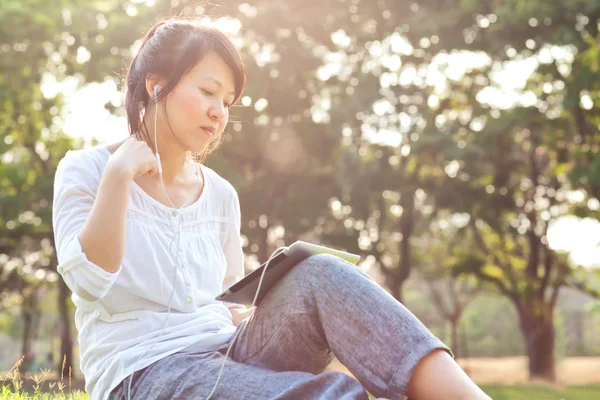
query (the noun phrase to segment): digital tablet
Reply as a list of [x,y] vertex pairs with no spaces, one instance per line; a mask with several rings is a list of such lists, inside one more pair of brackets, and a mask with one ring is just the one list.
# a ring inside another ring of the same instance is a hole
[[[330,254],[341,258],[353,264],[357,264],[360,259],[358,255],[330,248],[301,241],[296,241],[291,246],[283,248],[283,251],[273,258],[270,262],[262,282],[255,306],[258,305],[262,299],[277,282],[298,263],[313,255],[320,254]],[[265,267],[265,263],[233,285],[227,290],[216,297],[216,300],[247,305],[252,305],[261,275]]]

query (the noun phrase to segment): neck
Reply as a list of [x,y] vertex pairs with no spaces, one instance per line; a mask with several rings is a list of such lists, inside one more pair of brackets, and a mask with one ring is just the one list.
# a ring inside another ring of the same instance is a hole
[[[159,142],[159,151],[162,168],[162,177],[165,184],[177,183],[178,181],[185,180],[186,174],[186,165],[187,155],[185,151],[181,152],[170,151],[166,148],[162,149]],[[155,178],[159,179],[158,174]]]
[[[185,179],[186,175],[186,169],[187,151],[177,143],[171,140],[167,140],[163,131],[160,128],[156,133],[158,144],[158,151],[160,158],[162,169],[162,179],[165,184],[175,183]],[[150,115],[145,121],[148,132],[149,145],[153,152],[157,151],[154,141],[154,119],[151,112]],[[155,177],[157,180],[161,178],[157,175]]]

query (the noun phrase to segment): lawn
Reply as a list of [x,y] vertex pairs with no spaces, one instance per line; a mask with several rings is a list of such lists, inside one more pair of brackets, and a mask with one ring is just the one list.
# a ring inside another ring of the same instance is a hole
[[600,399],[600,385],[571,386],[559,389],[550,386],[528,385],[479,385],[493,400],[587,400]]

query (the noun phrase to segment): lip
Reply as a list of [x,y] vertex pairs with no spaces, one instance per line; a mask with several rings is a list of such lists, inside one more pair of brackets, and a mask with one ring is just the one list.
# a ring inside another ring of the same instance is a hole
[[215,129],[212,127],[201,127],[202,130],[210,136],[213,136],[215,132]]

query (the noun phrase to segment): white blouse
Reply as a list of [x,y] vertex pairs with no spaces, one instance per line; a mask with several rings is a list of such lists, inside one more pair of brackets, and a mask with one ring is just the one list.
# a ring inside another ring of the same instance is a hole
[[195,349],[214,349],[228,342],[236,331],[227,304],[214,300],[217,295],[244,276],[240,228],[241,216],[238,196],[232,185],[208,167],[201,165],[205,183],[201,197],[194,203],[177,212],[153,199],[132,180],[127,213],[125,254],[118,272],[110,273],[89,261],[83,252],[78,237],[92,207],[110,153],[104,146],[68,152],[58,165],[54,183],[53,224],[58,260],[58,270],[73,293],[72,299],[76,307],[75,317],[81,358],[81,368],[86,380],[86,391],[94,399],[106,399],[111,390],[130,374],[155,362],[193,344]]

